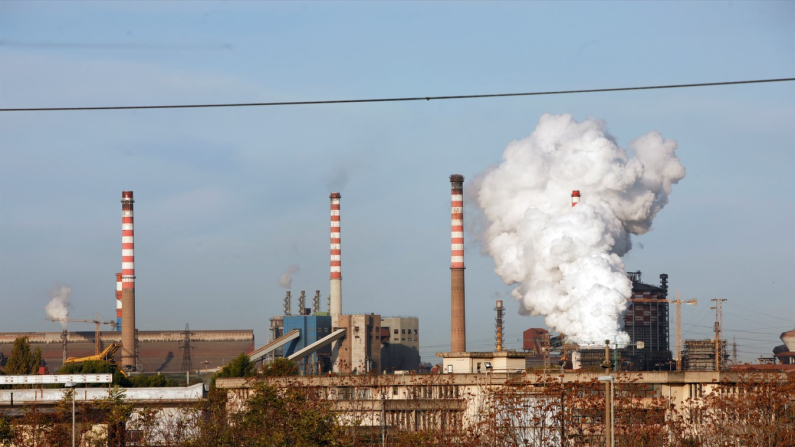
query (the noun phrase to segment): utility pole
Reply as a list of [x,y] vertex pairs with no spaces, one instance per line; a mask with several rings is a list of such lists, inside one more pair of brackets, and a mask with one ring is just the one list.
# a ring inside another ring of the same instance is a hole
[[550,367],[550,348],[551,350],[550,341],[550,337],[549,333],[543,335],[542,342],[543,359],[543,363],[544,372],[546,373]]
[[386,431],[385,408],[385,394],[381,394],[381,429],[382,447],[386,447]]
[[598,381],[605,381],[605,447],[614,447],[614,432],[613,409],[613,386],[614,376],[610,375],[611,369],[609,340],[605,340],[605,358],[602,367],[604,368],[605,376],[599,376]]
[[716,319],[714,328],[715,332],[715,344],[714,348],[715,354],[715,371],[720,371],[722,366],[722,360],[723,350],[721,346],[721,336],[722,314],[722,302],[726,301],[726,299],[710,299],[716,303],[716,305],[710,309],[715,309],[716,313]]

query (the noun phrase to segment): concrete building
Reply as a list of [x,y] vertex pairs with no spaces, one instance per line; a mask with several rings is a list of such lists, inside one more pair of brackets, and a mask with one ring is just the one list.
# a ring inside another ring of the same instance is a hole
[[[545,391],[545,383],[563,384],[563,389],[570,393],[580,384],[588,386],[604,373],[572,371],[550,374],[502,373],[481,370],[481,373],[451,374],[393,374],[355,377],[325,376],[309,376],[294,378],[272,378],[269,382],[280,387],[302,387],[314,390],[318,395],[330,401],[344,423],[349,422],[363,432],[379,433],[383,427],[414,431],[429,429],[449,429],[461,432],[480,423],[484,414],[488,414],[495,396],[518,389],[522,390],[513,404],[526,408],[525,414],[540,400],[545,400],[541,405],[552,414],[559,410],[554,406],[566,403],[566,394],[555,393],[552,397]],[[647,415],[637,417],[652,424],[656,418],[662,422],[670,412],[682,413],[689,406],[719,387],[742,380],[742,375],[722,372],[660,372],[624,372],[616,375],[616,387],[621,390],[633,389],[639,403],[638,412],[647,405],[659,405],[661,398],[666,402],[662,411],[651,409]],[[229,409],[233,411],[244,407],[250,395],[251,381],[244,379],[217,379],[216,387],[230,391]],[[602,422],[596,421],[595,428],[601,430]],[[780,373],[780,380],[786,381],[786,374]],[[555,424],[551,419],[545,422]],[[552,432],[558,431],[553,425]]]
[[381,370],[381,315],[370,314],[368,315],[332,315],[332,332],[342,328],[346,330],[345,337],[332,345],[331,358],[334,372],[345,374],[355,374]]
[[[188,410],[205,398],[206,392],[203,383],[187,387],[131,388],[125,388],[123,400],[134,407],[125,431],[127,439],[137,439],[136,445],[168,445],[168,439],[164,436],[182,423],[190,423],[195,414]],[[22,416],[33,407],[42,412],[46,413],[59,406],[67,390],[63,388],[40,388],[38,389],[16,389],[0,390],[0,416],[11,419],[18,418]],[[84,388],[76,387],[75,392],[75,401],[78,406],[86,402],[94,402],[109,398],[110,390],[106,388]],[[137,429],[137,421],[145,416],[151,427],[147,432]],[[104,416],[97,414],[96,418],[101,432],[107,432],[107,427]],[[77,437],[77,445],[88,445],[88,440]],[[77,425],[78,433],[82,432],[80,421]],[[84,435],[97,434],[95,430]],[[24,426],[16,429],[24,430]]]
[[420,341],[419,322],[418,317],[385,317],[380,320],[383,333],[381,353],[381,371],[389,373],[396,371],[417,371],[421,360],[419,352]]
[[443,371],[447,374],[464,374],[494,372],[504,373],[508,372],[512,373],[525,371],[528,358],[532,357],[531,353],[512,351],[497,351],[491,352],[437,353],[437,356],[443,358]]

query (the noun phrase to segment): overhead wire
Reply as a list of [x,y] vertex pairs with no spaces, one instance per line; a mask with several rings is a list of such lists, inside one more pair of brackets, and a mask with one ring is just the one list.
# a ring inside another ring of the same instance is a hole
[[249,107],[264,107],[310,105],[373,103],[468,99],[553,95],[648,90],[686,88],[784,82],[795,81],[795,78],[777,78],[775,79],[765,79],[717,82],[626,87],[589,89],[503,93],[438,96],[376,98],[362,99],[316,100],[272,102],[233,103],[196,104],[154,105],[128,106],[130,105],[114,106],[47,107],[0,108],[0,112],[38,112],[71,111],[126,110],[212,108]]

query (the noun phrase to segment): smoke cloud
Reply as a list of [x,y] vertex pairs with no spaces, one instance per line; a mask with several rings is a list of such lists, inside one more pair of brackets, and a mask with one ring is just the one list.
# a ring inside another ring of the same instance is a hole
[[[495,271],[506,284],[519,284],[511,293],[521,304],[519,313],[545,316],[546,326],[563,333],[581,343],[600,343],[607,339],[625,343],[630,340],[619,324],[632,291],[622,258],[632,247],[631,234],[642,235],[651,229],[654,217],[667,203],[673,185],[685,177],[685,169],[675,154],[677,143],[654,131],[629,142],[628,150],[618,146],[614,138],[605,131],[603,122],[592,119],[579,123],[570,115],[555,115],[544,114],[530,137],[509,144],[499,165],[485,172],[477,192],[477,202],[488,221],[483,243],[495,262]],[[570,197],[572,190],[581,190],[581,202],[572,209]]]
[[290,289],[292,284],[293,279],[292,277],[295,273],[299,271],[299,267],[296,263],[287,267],[287,269],[283,272],[279,278],[278,282],[279,286],[286,289]]
[[50,318],[60,320],[60,324],[64,330],[67,326],[67,319],[69,315],[69,300],[72,290],[70,286],[62,286],[56,285],[50,293],[51,300],[45,307],[46,314]]

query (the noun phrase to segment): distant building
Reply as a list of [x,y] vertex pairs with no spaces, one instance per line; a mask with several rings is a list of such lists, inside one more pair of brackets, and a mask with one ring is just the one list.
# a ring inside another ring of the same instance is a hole
[[[14,340],[19,337],[28,337],[32,349],[41,348],[42,358],[50,372],[55,372],[62,366],[64,357],[82,357],[94,355],[96,347],[94,331],[68,332],[64,344],[63,332],[30,332],[0,333],[0,353],[8,357],[13,347]],[[192,365],[193,371],[220,368],[242,353],[252,352],[255,344],[253,330],[191,330]],[[184,339],[183,330],[174,331],[136,331],[137,370],[143,372],[182,373],[181,350]],[[121,332],[113,331],[102,331],[100,335],[100,346],[102,350],[111,343],[121,343]],[[121,360],[118,352],[116,361]]]
[[381,371],[388,373],[395,371],[417,371],[420,365],[419,344],[419,319],[415,317],[386,317],[381,319],[382,336],[381,359]]

